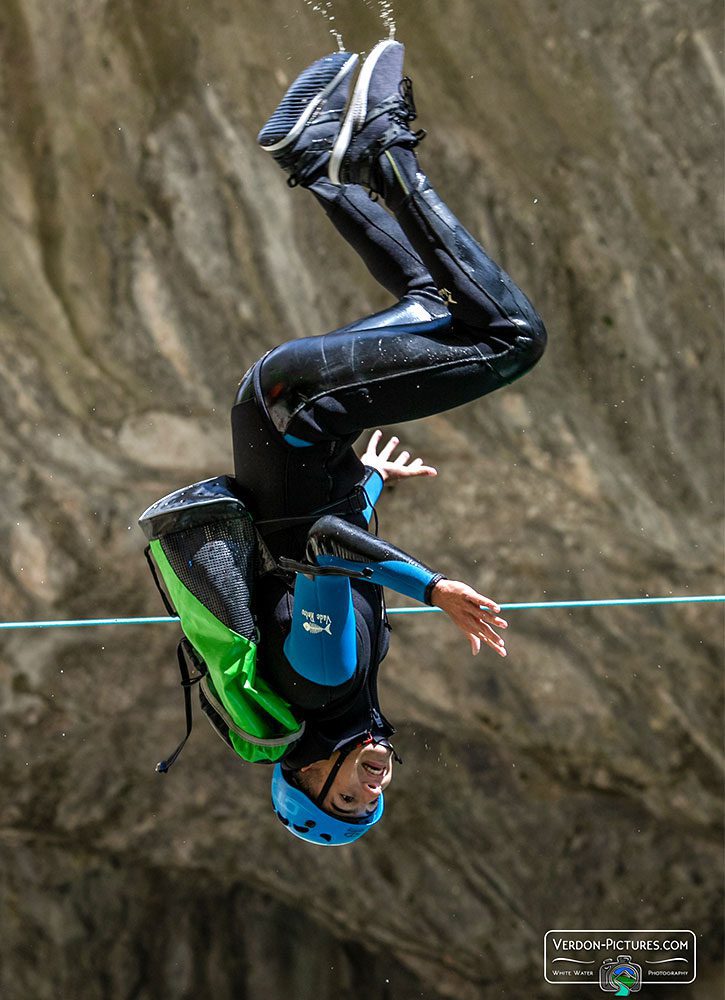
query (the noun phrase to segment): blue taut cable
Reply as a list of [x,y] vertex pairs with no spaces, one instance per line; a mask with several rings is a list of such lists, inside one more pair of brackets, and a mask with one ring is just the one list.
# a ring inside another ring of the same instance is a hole
[[[680,596],[636,598],[624,598],[589,600],[567,601],[535,602],[511,603],[499,604],[500,610],[521,610],[596,607],[652,605],[662,604],[720,602],[725,602],[725,595],[700,595],[698,596]],[[427,606],[418,608],[387,608],[387,614],[414,614],[419,613],[442,612],[440,608]]]
[[[517,610],[552,609],[591,607],[632,606],[695,603],[708,603],[725,602],[725,594],[714,595],[680,596],[564,601],[507,603],[498,605],[502,611]],[[0,630],[29,629],[41,629],[65,627],[82,627],[116,625],[124,624],[129,625],[178,623],[180,618],[169,616],[155,617],[82,619],[70,620],[13,622],[0,622]],[[438,607],[424,607],[411,608],[388,608],[388,614],[416,614],[442,612]]]
[[42,629],[66,627],[83,627],[128,624],[154,624],[179,622],[179,617],[161,616],[159,617],[118,618],[36,621],[0,623],[0,630],[25,629]]

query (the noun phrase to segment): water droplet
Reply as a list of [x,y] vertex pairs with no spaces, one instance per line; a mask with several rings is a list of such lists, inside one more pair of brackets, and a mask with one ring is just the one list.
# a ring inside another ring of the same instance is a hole
[[[305,2],[313,11],[317,13],[326,21],[331,25],[336,19],[333,10],[333,5],[332,0],[322,0],[318,3],[311,0],[305,0]],[[335,27],[330,27],[329,30],[331,35],[336,39],[339,51],[344,51],[344,44],[342,35]]]

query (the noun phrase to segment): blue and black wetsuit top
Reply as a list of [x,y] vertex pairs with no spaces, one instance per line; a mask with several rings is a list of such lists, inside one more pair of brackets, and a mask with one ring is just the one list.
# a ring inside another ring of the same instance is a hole
[[363,514],[345,519],[328,515],[317,520],[306,534],[305,552],[308,562],[369,573],[365,580],[336,576],[308,577],[298,572],[293,583],[272,574],[259,579],[255,601],[260,637],[259,669],[277,693],[286,699],[306,719],[306,733],[285,757],[285,767],[297,768],[330,756],[337,746],[357,736],[388,737],[395,731],[380,710],[377,692],[377,670],[389,647],[389,628],[384,610],[382,588],[386,586],[421,602],[430,603],[431,591],[441,576],[366,529],[383,484],[381,474],[368,468],[363,484],[369,503]]

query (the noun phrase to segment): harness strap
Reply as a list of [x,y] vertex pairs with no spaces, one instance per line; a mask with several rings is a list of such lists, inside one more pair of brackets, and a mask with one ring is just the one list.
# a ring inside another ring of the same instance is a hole
[[254,524],[262,535],[274,533],[295,525],[313,522],[324,514],[343,513],[361,513],[367,508],[367,495],[363,485],[358,485],[346,497],[318,509],[308,514],[278,518],[259,520],[255,519]]
[[[177,658],[184,696],[186,720],[186,734],[173,753],[167,758],[159,762],[155,769],[157,773],[166,773],[176,760],[184,746],[192,730],[193,723],[191,693],[191,687],[203,680],[204,672],[191,676],[189,672],[186,657],[188,641],[183,637],[177,645]],[[192,662],[197,669],[201,670],[201,666],[195,657],[191,656]]]
[[315,805],[320,809],[342,765],[351,752],[355,749],[357,744],[353,742],[347,747],[340,749],[338,757],[332,766],[318,796],[315,801]]

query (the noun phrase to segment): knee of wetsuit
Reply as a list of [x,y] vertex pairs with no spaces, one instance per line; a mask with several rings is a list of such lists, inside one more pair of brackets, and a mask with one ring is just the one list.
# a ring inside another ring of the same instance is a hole
[[509,318],[495,329],[504,336],[509,345],[507,350],[494,358],[491,363],[499,377],[502,385],[510,384],[530,371],[540,359],[544,352],[546,344],[546,330],[539,316],[532,308],[524,314]]
[[259,366],[258,382],[261,400],[271,422],[288,443],[294,446],[309,447],[313,442],[294,435],[290,431],[296,413],[304,402],[306,390],[310,382],[310,372],[314,371],[316,362],[318,371],[320,362],[317,358],[309,359],[310,351],[303,348],[300,341],[293,341],[279,345],[265,356]]
[[246,402],[254,397],[254,371],[255,367],[253,364],[246,372],[240,381],[234,401],[234,405]]
[[531,309],[526,315],[512,320],[517,328],[516,377],[525,373],[535,366],[543,355],[547,342],[547,331],[541,318],[535,310]]

